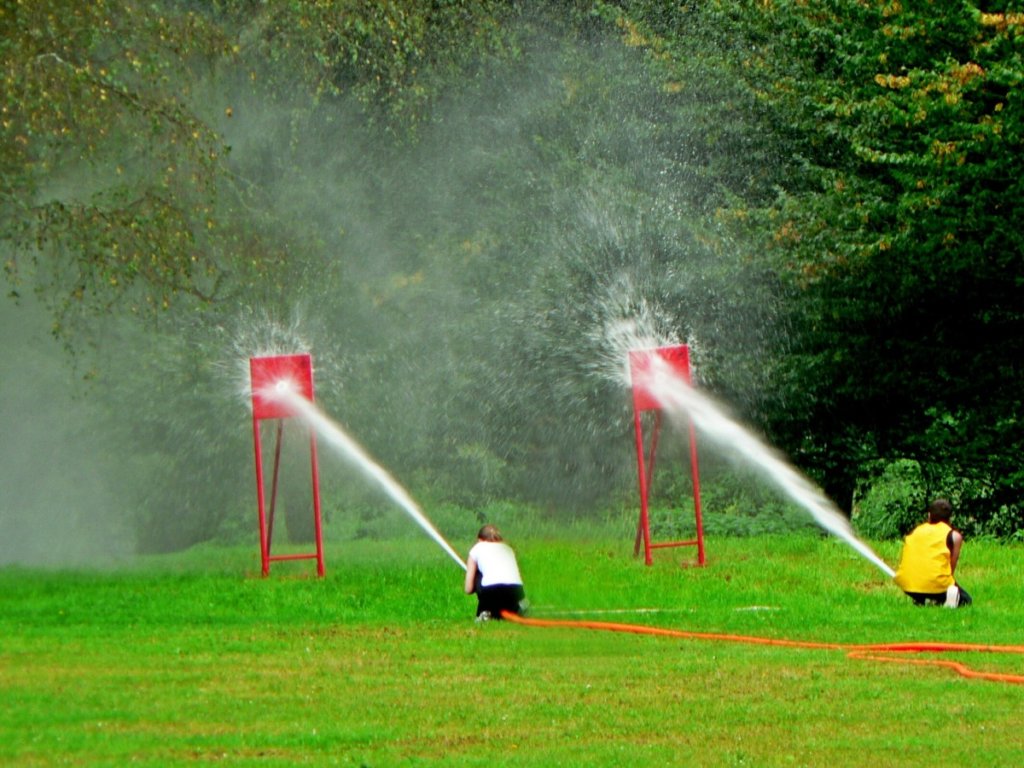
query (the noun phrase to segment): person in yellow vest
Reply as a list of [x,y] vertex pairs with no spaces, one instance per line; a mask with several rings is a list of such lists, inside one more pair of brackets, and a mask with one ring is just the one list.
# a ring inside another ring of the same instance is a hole
[[954,577],[963,542],[963,535],[951,526],[952,506],[947,499],[936,499],[928,506],[928,521],[917,526],[904,540],[900,563],[895,576],[895,582],[917,605],[940,604],[953,608],[971,604],[972,600],[969,594],[958,585]]

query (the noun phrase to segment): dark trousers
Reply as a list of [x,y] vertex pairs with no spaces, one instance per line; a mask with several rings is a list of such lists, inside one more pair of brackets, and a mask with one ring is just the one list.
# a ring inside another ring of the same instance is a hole
[[[928,604],[943,605],[946,600],[946,592],[932,593],[905,592],[913,601],[915,605],[923,606]],[[957,585],[960,593],[958,606],[966,606],[972,604],[972,598],[963,588]]]
[[478,585],[476,591],[478,599],[477,616],[485,612],[489,613],[492,619],[500,619],[503,610],[517,615],[521,612],[520,604],[525,596],[523,585],[494,585],[483,587]]

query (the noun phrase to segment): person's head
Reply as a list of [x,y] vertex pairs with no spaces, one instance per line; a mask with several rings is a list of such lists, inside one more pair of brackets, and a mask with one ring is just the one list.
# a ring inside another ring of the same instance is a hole
[[930,523],[935,523],[944,522],[948,524],[950,522],[952,513],[952,504],[946,499],[940,499],[933,500],[928,507],[928,515]]
[[501,542],[503,539],[497,527],[491,524],[487,524],[482,526],[478,534],[478,540],[492,542]]

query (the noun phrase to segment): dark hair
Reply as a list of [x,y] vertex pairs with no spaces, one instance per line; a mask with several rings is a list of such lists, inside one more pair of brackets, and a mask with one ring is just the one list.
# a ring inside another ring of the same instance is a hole
[[928,508],[929,523],[943,522],[949,523],[952,513],[952,504],[946,499],[941,498],[932,501]]
[[478,539],[484,541],[499,542],[504,541],[497,527],[491,524],[487,524],[480,528],[478,535]]

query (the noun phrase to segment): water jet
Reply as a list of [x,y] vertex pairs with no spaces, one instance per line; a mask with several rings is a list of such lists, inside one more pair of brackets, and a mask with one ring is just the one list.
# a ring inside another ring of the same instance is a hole
[[[380,488],[407,513],[414,522],[457,563],[465,570],[466,564],[439,532],[404,488],[351,437],[334,421],[315,405],[313,398],[312,377],[308,354],[281,358],[254,358],[250,361],[254,367],[252,382],[254,422],[258,411],[265,418],[298,417],[309,427],[314,435],[318,434],[343,458],[351,463]],[[319,495],[316,485],[315,442],[311,442],[314,467],[314,491],[318,536],[319,541]],[[268,547],[265,556],[265,572],[270,558]],[[261,533],[264,528],[261,497]],[[261,466],[257,457],[257,473],[259,478]],[[281,556],[293,558],[301,556]]]
[[758,471],[794,502],[810,514],[818,525],[844,542],[891,578],[896,574],[870,547],[856,536],[845,516],[825,494],[762,440],[730,418],[706,395],[686,381],[676,368],[657,355],[651,355],[649,367],[640,372],[642,384],[670,417],[678,420],[689,419],[702,434]]

